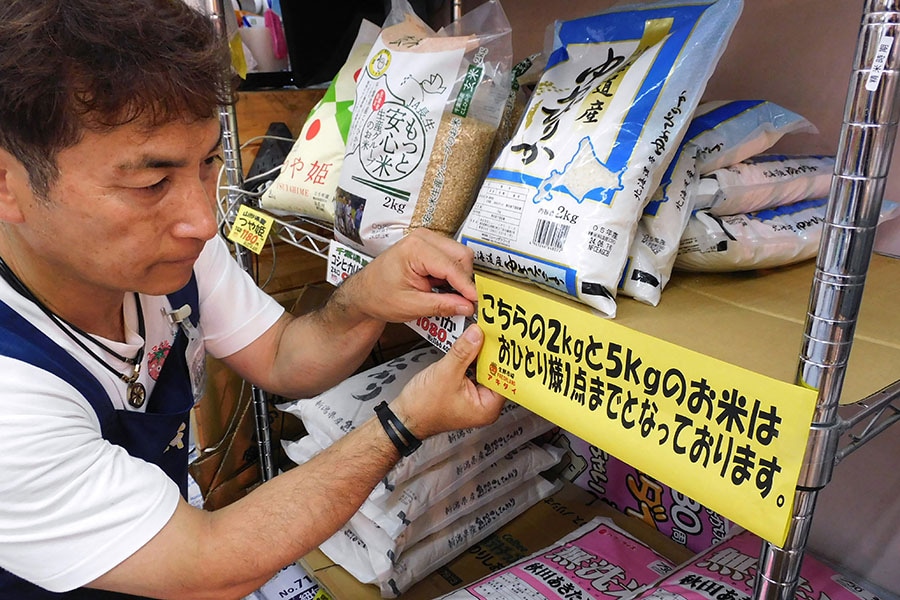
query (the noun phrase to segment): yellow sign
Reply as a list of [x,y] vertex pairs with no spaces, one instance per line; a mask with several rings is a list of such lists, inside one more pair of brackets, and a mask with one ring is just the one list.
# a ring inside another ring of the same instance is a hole
[[816,399],[815,391],[786,383],[655,338],[596,315],[587,307],[533,286],[478,272],[478,322],[487,337],[477,363],[478,381],[765,539],[779,546],[784,544]]
[[258,255],[264,246],[274,221],[271,217],[246,205],[241,205],[226,239],[249,249]]

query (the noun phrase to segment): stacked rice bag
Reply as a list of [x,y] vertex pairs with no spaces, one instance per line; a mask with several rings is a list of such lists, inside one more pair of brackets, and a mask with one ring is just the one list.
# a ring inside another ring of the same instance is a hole
[[[629,259],[619,284],[622,294],[655,306],[670,277],[683,233],[693,212],[697,209],[714,205],[733,206],[739,202],[738,198],[728,199],[738,187],[731,182],[717,175],[722,172],[730,172],[732,163],[746,160],[768,149],[786,135],[792,133],[816,133],[814,125],[801,115],[768,101],[760,100],[703,103],[695,112],[684,138],[675,156],[666,169],[661,182],[642,214],[629,253]],[[814,193],[831,183],[827,157],[815,157],[809,166],[814,172],[799,164],[790,171],[803,174],[792,182],[792,193],[799,197],[803,191]],[[755,195],[761,205],[765,186],[761,183],[752,190],[747,185],[743,195]],[[767,177],[759,177],[768,184],[768,195],[777,197],[785,195]],[[797,164],[805,159],[796,159]]]
[[[540,475],[561,461],[563,450],[533,442],[554,427],[551,422],[509,401],[496,422],[486,427],[458,430],[428,438],[415,453],[400,460],[371,493],[360,509],[342,529],[321,545],[319,549],[362,583],[377,585],[384,597],[396,596],[529,508],[558,490],[561,484]],[[299,417],[309,434],[299,440],[283,443],[286,454],[295,462],[301,465],[373,415],[376,403],[394,398],[414,375],[439,359],[443,353],[432,347],[413,351],[350,378],[317,397],[281,404],[278,408]]]

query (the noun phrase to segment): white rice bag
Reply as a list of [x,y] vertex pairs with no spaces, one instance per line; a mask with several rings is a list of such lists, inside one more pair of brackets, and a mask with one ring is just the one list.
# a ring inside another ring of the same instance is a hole
[[454,600],[494,598],[527,598],[531,600],[556,600],[562,597],[583,599],[614,600],[629,598],[652,585],[655,581],[673,571],[675,565],[604,517],[596,517],[554,544],[482,578],[474,583],[443,596],[436,600]]
[[[488,468],[472,477],[446,495],[427,504],[422,503],[413,507],[416,512],[409,515],[409,520],[377,511],[359,511],[372,525],[372,539],[379,539],[384,550],[383,554],[388,558],[396,556],[406,548],[457,519],[487,504],[499,495],[503,494],[558,463],[564,453],[561,449],[553,447],[543,448],[534,444],[527,443],[496,461]],[[369,544],[370,555],[374,545]]]
[[[698,178],[699,172],[723,160],[752,160],[747,153],[767,148],[787,133],[808,129],[813,126],[804,117],[769,102],[752,100],[704,104],[698,107],[674,159],[669,163],[660,185],[643,211],[620,284],[620,293],[654,306],[658,305],[662,292],[670,278],[682,235],[693,211],[702,205],[701,196],[709,192],[708,178]],[[807,170],[810,164],[796,166],[796,171]]]
[[389,495],[376,501],[366,499],[359,511],[370,519],[388,535],[396,539],[412,524],[425,514],[434,510],[449,516],[473,502],[463,502],[461,498],[479,494],[495,487],[495,482],[504,483],[528,478],[557,464],[565,452],[558,447],[549,445],[540,446],[529,441],[519,447],[512,450],[499,460],[492,460],[474,447],[463,448],[456,454],[426,470],[400,485]]
[[528,281],[559,294],[571,296],[611,317],[615,314],[615,296],[641,212],[675,152],[740,13],[742,0],[664,1],[616,7],[596,16],[555,23],[553,51],[517,130],[492,167],[460,232],[460,240],[474,250],[477,266]]
[[804,117],[772,102],[763,100],[740,100],[736,101],[716,101],[703,103],[697,109],[692,120],[692,127],[696,126],[699,131],[706,130],[698,147],[697,168],[700,175],[737,163],[768,150],[785,135],[793,133],[818,134],[816,127]]
[[263,208],[280,210],[331,223],[334,221],[334,200],[344,156],[351,118],[357,76],[380,30],[378,26],[364,19],[345,62],[330,84],[325,94],[309,113],[277,177],[258,200]]
[[555,493],[561,488],[561,481],[549,482],[541,476],[536,476],[478,510],[456,520],[443,529],[432,534],[405,550],[394,562],[390,574],[378,580],[383,598],[396,597],[430,573],[460,555],[470,547],[508,523],[531,507]]
[[[319,447],[326,448],[375,414],[373,407],[382,400],[391,401],[415,374],[438,360],[443,354],[432,345],[403,355],[376,367],[350,377],[333,388],[315,397],[276,405],[279,409],[294,415],[300,419],[309,435]],[[481,460],[494,460],[514,448],[555,427],[552,422],[512,402],[507,402],[495,422],[485,427],[454,430],[427,438],[412,456],[402,458],[375,488],[370,496],[373,500],[389,495],[398,485],[465,448],[469,451],[459,455],[459,460],[472,460],[473,453],[479,455]],[[288,443],[284,448],[288,456],[301,455],[303,445],[312,443],[302,438],[297,442]]]
[[741,162],[712,172],[701,178],[695,205],[696,209],[707,208],[711,214],[719,216],[747,213],[789,204],[802,200],[827,196],[830,189],[835,163],[834,157],[814,155],[809,156],[757,155]]
[[[788,265],[812,258],[817,254],[826,217],[827,198],[800,201],[789,205],[746,214],[717,217],[706,211],[697,211],[689,220],[675,264],[675,268],[690,271],[737,271],[769,268]],[[879,222],[893,218],[898,214],[900,205],[887,201],[883,201]]]
[[353,115],[335,205],[334,238],[370,256],[376,256],[403,237],[411,227],[425,227],[453,236],[469,209],[487,165],[489,154],[510,90],[512,59],[511,29],[498,0],[488,0],[438,32],[432,31],[415,13],[406,0],[394,0],[378,40],[373,45],[357,84]]

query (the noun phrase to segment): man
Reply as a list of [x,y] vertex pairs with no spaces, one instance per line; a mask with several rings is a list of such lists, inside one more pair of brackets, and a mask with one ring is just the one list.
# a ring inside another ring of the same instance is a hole
[[[371,419],[312,461],[272,479],[238,502],[214,513],[193,508],[182,497],[186,477],[185,426],[199,383],[195,373],[205,350],[263,389],[287,397],[309,397],[331,387],[356,370],[387,322],[403,322],[419,316],[473,314],[472,256],[462,245],[428,232],[412,233],[338,288],[323,310],[292,319],[239,269],[218,235],[213,194],[220,131],[215,108],[229,98],[227,54],[207,19],[176,0],[6,0],[0,10],[0,434],[0,598],[239,598],[258,588],[277,571],[315,547],[345,523],[412,441]],[[441,360],[416,376],[390,405],[398,424],[420,439],[442,431],[489,424],[496,419],[504,399],[467,379],[464,373],[480,349],[483,334],[473,326]],[[437,282],[448,282],[461,294],[432,294]]]

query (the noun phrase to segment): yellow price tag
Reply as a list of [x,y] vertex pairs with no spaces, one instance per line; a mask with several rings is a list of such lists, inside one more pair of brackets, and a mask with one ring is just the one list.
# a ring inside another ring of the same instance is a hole
[[264,246],[274,221],[271,217],[246,205],[241,205],[226,239],[247,248],[258,255]]
[[478,381],[714,511],[775,544],[784,545],[817,395],[814,391],[765,376],[642,333],[596,315],[585,306],[534,287],[480,272],[475,278],[478,289],[478,324],[485,333],[485,343],[477,361]]

